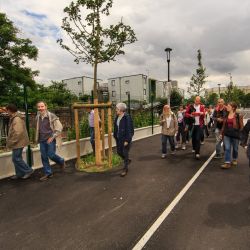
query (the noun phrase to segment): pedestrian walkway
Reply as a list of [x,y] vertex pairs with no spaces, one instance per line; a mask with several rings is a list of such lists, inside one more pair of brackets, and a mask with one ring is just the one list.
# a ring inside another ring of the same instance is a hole
[[[75,171],[73,167],[65,173],[56,170],[54,178],[43,183],[39,182],[37,174],[29,180],[23,181],[16,181],[4,180],[0,181],[0,249],[132,249],[147,230],[209,157],[214,150],[214,139],[209,137],[201,149],[201,160],[195,160],[191,152],[191,145],[185,150],[180,150],[174,155],[167,155],[167,159],[161,159],[160,135],[134,142],[131,151],[132,162],[128,174],[125,178],[120,178],[118,170],[103,174],[89,174]],[[250,223],[249,202],[249,189],[247,161],[243,151],[240,150],[240,167],[223,171],[219,167],[221,161],[213,160],[184,197],[159,229],[148,242],[145,249],[227,249],[238,244],[236,249],[249,249],[250,241],[247,237],[250,233],[249,228]],[[208,232],[208,238],[204,237]]]

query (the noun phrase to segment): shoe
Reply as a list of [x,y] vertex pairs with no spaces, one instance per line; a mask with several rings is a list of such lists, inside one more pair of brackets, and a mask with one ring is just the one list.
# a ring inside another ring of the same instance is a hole
[[195,153],[195,150],[193,148],[192,153]]
[[201,141],[201,145],[204,145],[205,144],[204,140],[202,143]]
[[186,150],[186,146],[184,144],[181,149],[184,150]]
[[197,160],[200,159],[200,154],[196,154],[195,157]]
[[175,155],[176,151],[174,150],[173,152],[172,150],[170,154],[172,155]]
[[66,166],[65,160],[61,165],[60,163],[61,170],[65,170]]
[[178,149],[179,147],[178,143],[175,147],[175,149]]
[[125,177],[127,175],[128,171],[128,169],[123,169],[122,174],[121,172],[120,177]]
[[15,175],[13,176],[11,176],[10,179],[12,180],[16,180],[22,178],[22,177]]
[[231,163],[231,165],[236,167],[238,165],[237,160],[233,160]]
[[41,181],[45,181],[48,180],[48,179],[53,177],[53,174],[52,173],[47,175],[42,176],[39,180]]
[[222,165],[221,166],[222,169],[227,169],[231,168],[231,164],[229,163],[225,163]]
[[34,170],[32,169],[30,172],[25,174],[22,178],[23,179],[27,179],[33,174]]
[[166,158],[166,154],[162,154],[161,158],[163,159]]
[[222,159],[222,155],[218,154],[219,155],[215,155],[214,158],[215,159]]

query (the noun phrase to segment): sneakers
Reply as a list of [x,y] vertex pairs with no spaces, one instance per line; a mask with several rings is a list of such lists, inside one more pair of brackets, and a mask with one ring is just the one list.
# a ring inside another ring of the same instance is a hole
[[216,154],[214,157],[214,159],[222,159],[222,155],[220,154]]
[[176,144],[175,149],[178,149],[180,147],[179,144]]
[[170,154],[172,155],[175,155],[176,151],[174,150],[173,152],[172,150]]
[[61,170],[64,171],[66,167],[66,165],[65,160],[61,165],[60,163]]
[[229,163],[225,163],[222,165],[221,166],[222,169],[227,169],[231,168],[231,164]]
[[12,180],[16,180],[22,178],[22,177],[15,175],[13,176],[11,176],[10,179]]
[[120,173],[120,177],[125,177],[127,175],[128,171],[129,170],[124,168],[121,174]]
[[162,154],[161,158],[163,159],[166,158],[166,154]]
[[200,154],[196,154],[195,157],[197,160],[200,159]]
[[193,148],[192,153],[195,153],[195,150]]
[[184,145],[183,144],[181,149],[183,150],[186,150],[186,146]]
[[201,145],[204,145],[205,144],[204,140],[202,143],[201,141]]
[[237,166],[238,165],[237,160],[233,160],[231,163],[232,166]]
[[45,175],[40,178],[40,181],[44,181],[48,180],[48,179],[53,177],[53,176],[52,172],[51,174]]
[[22,178],[23,179],[27,179],[33,174],[34,170],[32,169],[30,172],[25,174]]

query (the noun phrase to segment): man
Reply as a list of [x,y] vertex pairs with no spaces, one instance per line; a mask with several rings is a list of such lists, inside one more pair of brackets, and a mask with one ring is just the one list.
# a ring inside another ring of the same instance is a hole
[[175,148],[178,149],[180,144],[180,135],[181,137],[182,144],[181,149],[184,150],[186,149],[186,137],[185,124],[184,120],[185,112],[183,106],[184,105],[180,105],[179,110],[177,113],[178,127],[178,131],[176,137],[177,144]]
[[24,121],[22,118],[21,114],[17,112],[17,108],[14,104],[10,104],[6,107],[7,113],[8,113],[10,117],[10,121],[8,134],[7,141],[7,147],[11,149],[12,149],[12,160],[15,167],[15,171],[16,175],[12,176],[10,179],[15,180],[20,178],[25,179],[29,178],[33,172],[33,169],[25,163],[22,157],[23,148],[28,145],[29,145],[29,139],[27,131],[25,125]]
[[118,155],[124,160],[124,167],[122,172],[120,176],[123,177],[127,175],[128,171],[128,166],[131,161],[129,158],[129,151],[134,133],[134,129],[132,120],[130,116],[130,115],[125,112],[127,108],[125,103],[118,103],[116,106],[116,113],[117,115],[114,122],[114,137],[116,141]]
[[56,154],[56,143],[59,147],[62,143],[61,136],[62,129],[62,125],[57,116],[47,110],[47,104],[41,100],[37,105],[38,113],[36,119],[37,123],[36,128],[36,141],[38,141],[40,145],[40,149],[42,162],[43,166],[44,174],[40,179],[42,181],[49,180],[47,179],[53,177],[53,175],[49,160],[50,159],[60,165],[63,170],[65,167],[65,160]]
[[191,106],[188,106],[185,115],[188,118],[194,118],[194,122],[192,134],[192,144],[193,148],[192,152],[196,153],[195,154],[195,158],[198,159],[200,159],[200,151],[201,139],[203,135],[204,118],[205,114],[205,109],[203,105],[201,104],[201,100],[200,96],[196,96],[194,105],[191,107],[194,109],[193,112],[190,112],[190,110]]
[[216,147],[216,154],[214,158],[217,159],[221,159],[222,157],[222,150],[221,143],[222,141],[220,136],[223,124],[223,122],[226,116],[227,112],[226,108],[224,104],[224,100],[222,98],[218,99],[218,100],[216,109],[214,110],[213,117],[214,122],[215,126]]

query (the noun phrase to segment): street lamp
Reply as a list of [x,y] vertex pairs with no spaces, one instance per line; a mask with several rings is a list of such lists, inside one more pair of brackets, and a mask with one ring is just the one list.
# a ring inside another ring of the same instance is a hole
[[167,56],[168,70],[168,82],[169,86],[168,91],[168,104],[170,107],[170,52],[173,50],[170,48],[166,48],[165,51]]
[[222,84],[218,83],[217,86],[218,84],[219,95],[219,99],[221,97],[220,92],[220,85]]

